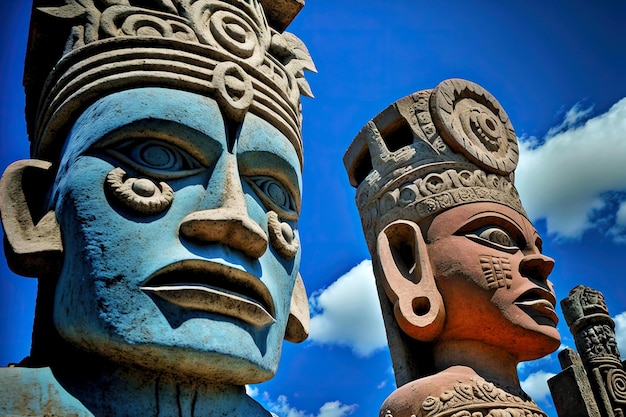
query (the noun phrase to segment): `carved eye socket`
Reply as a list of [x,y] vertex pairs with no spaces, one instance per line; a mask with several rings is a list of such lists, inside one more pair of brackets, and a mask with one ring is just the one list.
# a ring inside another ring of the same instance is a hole
[[272,177],[266,176],[252,176],[245,178],[248,183],[254,190],[268,210],[276,211],[282,219],[296,220],[298,216],[293,196],[284,185]]
[[111,148],[106,152],[124,162],[143,174],[160,178],[180,178],[194,174],[202,170],[202,164],[185,151],[173,145],[157,140],[151,140],[141,139],[139,140],[129,140]]
[[488,226],[479,229],[474,232],[464,235],[468,238],[476,242],[499,250],[503,250],[512,253],[516,252],[520,248],[518,243],[514,240],[508,232],[499,227],[492,226]]
[[516,246],[515,242],[513,240],[508,233],[499,228],[493,227],[486,229],[477,235],[481,238],[503,246],[509,247]]

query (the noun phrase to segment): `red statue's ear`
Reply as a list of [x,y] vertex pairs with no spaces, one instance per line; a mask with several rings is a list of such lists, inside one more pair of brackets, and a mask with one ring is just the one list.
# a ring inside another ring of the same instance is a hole
[[63,249],[60,230],[53,211],[44,212],[43,206],[47,191],[47,187],[50,182],[50,163],[45,161],[30,159],[15,162],[8,167],[0,180],[0,216],[5,235],[5,251],[9,267],[16,273],[24,276],[39,277],[58,274],[62,261],[62,255]]
[[401,329],[412,338],[425,342],[432,341],[441,333],[445,319],[445,311],[443,301],[435,282],[425,242],[420,229],[414,222],[399,220],[388,225],[378,236],[377,249],[380,265],[382,281],[386,295],[394,305],[394,315]]

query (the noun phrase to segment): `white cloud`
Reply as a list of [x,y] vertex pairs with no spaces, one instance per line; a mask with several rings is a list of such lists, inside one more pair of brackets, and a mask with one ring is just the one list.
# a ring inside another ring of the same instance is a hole
[[387,343],[383,321],[370,260],[365,260],[341,277],[327,288],[312,295],[310,299],[311,309],[315,314],[312,316],[309,340],[320,343],[336,344],[350,347],[358,356],[368,356],[378,349],[385,347]]
[[615,333],[618,349],[623,356],[626,352],[626,312],[623,312],[614,317],[615,325]]
[[582,120],[586,119],[591,113],[593,109],[593,105],[585,109],[583,107],[583,103],[579,102],[566,112],[564,117],[562,123],[557,126],[553,127],[548,131],[547,136],[549,137],[553,136],[557,133],[575,127]]
[[620,206],[616,214],[616,223],[617,225],[626,227],[626,202],[625,202],[620,205]]
[[[537,145],[537,141],[520,139],[520,162],[516,172],[516,185],[529,216],[533,219],[545,218],[549,234],[569,238],[579,238],[584,231],[594,226],[592,216],[594,212],[607,206],[602,194],[611,191],[626,191],[626,118],[626,99],[622,99],[610,108],[608,112],[588,120],[580,127],[573,127],[584,117],[588,116],[590,109],[582,110],[579,104],[567,112],[563,123],[550,131],[554,136],[548,135],[543,144]],[[626,213],[621,213],[619,221],[626,225]]]
[[246,385],[245,387],[247,395],[254,397],[258,396],[259,392],[259,391],[258,387],[253,387],[249,385]]
[[278,417],[342,417],[350,415],[356,410],[357,406],[355,405],[347,405],[343,404],[339,401],[335,401],[327,402],[321,406],[317,414],[309,414],[305,411],[299,410],[289,404],[287,397],[283,395],[279,395],[276,401],[272,400],[267,392],[264,392],[263,399],[266,406],[270,411],[278,415]]
[[356,409],[355,405],[348,406],[338,401],[334,401],[323,404],[319,411],[318,417],[340,417],[345,416],[351,414]]
[[619,206],[616,213],[615,219],[615,223],[609,231],[609,235],[618,243],[626,243],[626,202],[622,202]]
[[555,374],[543,371],[539,371],[529,375],[525,380],[521,381],[521,385],[523,390],[532,398],[536,401],[544,400],[548,397],[549,393],[549,389],[547,384],[547,380],[555,375]]

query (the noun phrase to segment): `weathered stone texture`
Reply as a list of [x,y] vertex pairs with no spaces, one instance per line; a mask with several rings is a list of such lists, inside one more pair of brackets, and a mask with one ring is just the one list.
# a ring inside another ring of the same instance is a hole
[[269,412],[245,393],[245,385],[269,380],[276,373],[283,340],[302,342],[308,335],[309,315],[306,291],[299,270],[301,252],[298,222],[301,207],[302,171],[301,95],[313,96],[303,71],[316,69],[303,42],[284,30],[305,3],[301,0],[162,0],[149,2],[141,0],[34,0],[24,80],[27,100],[27,122],[32,158],[9,166],[0,182],[0,210],[9,264],[15,272],[40,279],[32,353],[15,368],[0,369],[0,415],[98,416],[227,415],[271,416]]
[[441,82],[435,89],[416,92],[395,102],[366,124],[350,146],[344,158],[351,184],[357,188],[356,200],[373,263],[398,389],[389,396],[380,409],[380,417],[459,416],[546,416],[521,389],[516,371],[517,362],[541,357],[559,348],[560,339],[556,327],[555,294],[547,278],[554,265],[553,260],[541,253],[539,237],[526,215],[514,185],[514,173],[518,159],[518,145],[511,122],[497,100],[482,87],[465,80],[454,79]]
[[[563,371],[548,381],[558,414],[563,417],[576,416],[623,416],[626,411],[626,375],[615,338],[615,323],[611,318],[603,296],[600,292],[581,285],[570,291],[569,296],[561,302],[564,315],[572,333],[578,353],[570,348],[560,352],[559,357]],[[577,407],[582,402],[584,406]]]

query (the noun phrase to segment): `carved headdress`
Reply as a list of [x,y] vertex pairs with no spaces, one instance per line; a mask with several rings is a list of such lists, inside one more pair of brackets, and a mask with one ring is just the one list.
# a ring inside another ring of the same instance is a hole
[[302,161],[300,94],[313,96],[303,74],[304,70],[316,71],[305,45],[297,38],[284,30],[303,6],[303,0],[47,0],[34,0],[25,79],[28,129],[31,142],[31,154],[35,157],[56,161],[71,121],[84,109],[98,98],[114,92],[136,87],[159,86],[189,91],[217,99],[224,115],[232,122],[241,122],[248,110],[270,122],[290,140]]
[[461,79],[452,79],[441,82],[435,89],[416,92],[397,101],[367,123],[353,141],[343,159],[352,185],[357,188],[356,198],[368,244],[374,244],[379,231],[392,221],[399,219],[408,219],[416,222],[452,207],[472,202],[495,202],[506,205],[526,216],[513,182],[518,159],[518,148],[516,135],[505,111],[491,94],[478,85]]

